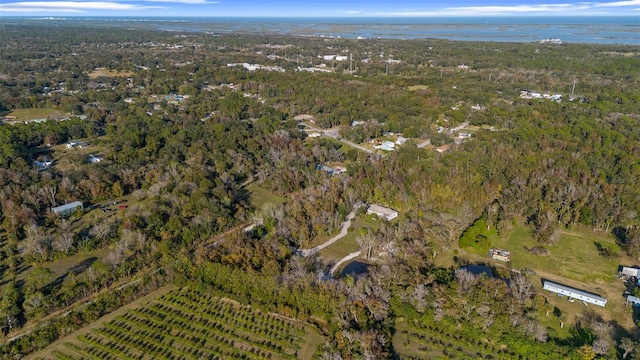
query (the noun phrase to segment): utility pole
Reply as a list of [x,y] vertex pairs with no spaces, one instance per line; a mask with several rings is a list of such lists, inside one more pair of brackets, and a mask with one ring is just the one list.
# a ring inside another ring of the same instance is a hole
[[573,96],[575,88],[575,87],[577,80],[574,79],[572,87],[571,94]]
[[490,73],[489,78],[489,82],[491,82],[492,78],[492,73]]
[[443,68],[441,68],[440,74],[440,78],[442,78],[443,74]]

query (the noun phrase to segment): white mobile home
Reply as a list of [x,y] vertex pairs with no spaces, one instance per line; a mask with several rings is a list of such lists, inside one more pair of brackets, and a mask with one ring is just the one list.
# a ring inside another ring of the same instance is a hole
[[556,283],[547,280],[543,280],[543,289],[561,295],[565,295],[571,298],[594,304],[600,306],[604,307],[608,301],[606,299],[594,294],[589,293],[585,291],[577,289],[571,287]]

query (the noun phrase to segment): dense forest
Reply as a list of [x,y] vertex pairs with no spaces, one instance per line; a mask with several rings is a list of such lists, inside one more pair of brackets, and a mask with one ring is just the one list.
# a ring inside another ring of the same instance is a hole
[[[420,331],[437,331],[468,339],[488,339],[486,344],[468,343],[471,349],[503,344],[494,358],[630,358],[640,356],[640,333],[586,307],[570,319],[534,287],[535,277],[498,268],[494,277],[474,275],[460,263],[443,267],[441,257],[455,257],[468,246],[489,250],[489,230],[507,238],[521,222],[540,249],[556,246],[567,228],[615,237],[617,248],[599,247],[603,259],[620,256],[640,260],[640,63],[640,47],[624,45],[453,42],[438,40],[360,40],[175,32],[51,24],[6,23],[0,31],[0,186],[0,325],[2,358],[19,358],[164,285],[187,286],[215,296],[227,297],[315,325],[326,339],[315,354],[319,359],[405,358],[398,349],[411,344],[396,344],[402,320]],[[303,256],[299,253],[336,234],[351,211],[364,218],[366,205],[376,203],[398,210],[400,218],[358,231],[357,242],[371,266],[365,274],[327,279],[326,272],[334,263],[321,255]],[[362,151],[348,143],[366,147],[401,136],[409,140],[391,152]],[[50,209],[78,200],[85,206],[69,216],[59,216]],[[551,316],[571,330],[569,337],[557,335],[544,318]],[[347,172],[337,176],[318,169],[319,164],[343,164]],[[21,122],[24,111],[49,110],[45,119]],[[326,54],[352,54],[354,63],[323,59]],[[88,151],[64,148],[75,139],[88,142]],[[562,101],[526,95],[528,93],[562,94]],[[305,127],[338,134],[312,138]],[[283,201],[262,202],[254,188]],[[472,131],[464,141],[457,138],[455,128]],[[100,163],[87,162],[88,153],[102,155]],[[49,159],[54,165],[45,169],[33,165]],[[264,65],[257,70],[227,64]],[[301,123],[299,115],[308,115],[314,122]]]

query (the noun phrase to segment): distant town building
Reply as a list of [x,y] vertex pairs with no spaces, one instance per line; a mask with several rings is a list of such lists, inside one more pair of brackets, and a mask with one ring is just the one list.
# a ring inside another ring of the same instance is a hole
[[46,160],[44,161],[34,161],[34,166],[40,170],[45,170],[52,166],[53,162],[54,161]]
[[269,66],[257,64],[243,63],[230,63],[226,65],[229,67],[241,66],[250,71],[261,70],[283,72],[287,71],[283,68],[278,66]]
[[391,151],[395,150],[395,143],[390,141],[385,141],[381,143],[383,144],[377,145],[375,145],[374,148],[375,149],[387,151]]
[[89,155],[88,162],[91,163],[98,163],[102,161],[103,161],[104,158],[102,156],[94,155]]
[[69,149],[77,148],[80,149],[87,147],[89,145],[87,142],[72,140],[73,141],[69,141],[66,145],[66,148]]
[[52,212],[57,215],[62,216],[68,216],[72,214],[77,209],[83,209],[83,203],[79,201],[78,201],[52,208]]
[[396,139],[395,144],[399,145],[403,145],[408,139],[404,137],[400,136]]
[[606,299],[594,294],[567,286],[549,281],[547,280],[543,280],[543,289],[555,293],[559,295],[567,296],[574,299],[604,307],[608,301]]
[[399,215],[398,211],[396,211],[390,208],[384,207],[376,204],[372,204],[368,206],[367,211],[366,209],[367,214],[374,214],[388,221],[393,219],[395,218]]

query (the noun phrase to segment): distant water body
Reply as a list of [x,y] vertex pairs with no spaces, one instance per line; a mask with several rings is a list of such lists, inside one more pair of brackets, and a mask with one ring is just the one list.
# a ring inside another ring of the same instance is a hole
[[628,17],[518,17],[514,18],[502,17],[480,18],[213,18],[86,18],[67,18],[67,20],[83,20],[102,21],[129,27],[134,23],[143,23],[161,30],[174,31],[192,31],[216,33],[251,33],[345,38],[418,39],[428,38],[472,41],[531,42],[549,39],[558,39],[566,43],[588,43],[640,45],[640,17],[630,16]]

